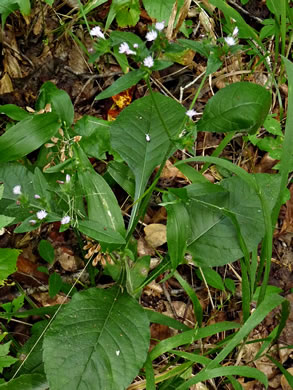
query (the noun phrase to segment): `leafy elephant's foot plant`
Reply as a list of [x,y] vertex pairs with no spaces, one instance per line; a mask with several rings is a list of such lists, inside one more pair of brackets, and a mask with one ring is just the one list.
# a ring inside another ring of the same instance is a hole
[[[71,228],[82,247],[91,240],[99,253],[107,259],[98,271],[91,265],[91,256],[85,265],[94,283],[98,272],[111,279],[111,288],[90,287],[80,291],[71,289],[66,296],[72,296],[70,303],[25,311],[0,311],[0,317],[7,320],[35,315],[44,319],[33,326],[31,339],[18,350],[19,359],[8,357],[11,341],[0,347],[0,370],[5,369],[7,382],[0,385],[0,389],[31,389],[69,390],[79,389],[124,390],[138,374],[145,378],[141,388],[185,390],[200,382],[218,377],[225,377],[237,389],[242,388],[235,377],[242,376],[257,379],[267,388],[268,378],[256,368],[226,364],[226,359],[245,342],[251,331],[276,307],[282,306],[280,323],[263,342],[260,354],[280,335],[288,316],[288,304],[278,293],[267,294],[272,248],[273,231],[284,196],[289,171],[286,164],[291,157],[292,137],[292,100],[293,64],[284,58],[289,81],[289,105],[284,144],[278,174],[251,174],[226,159],[218,158],[220,152],[236,133],[247,133],[251,138],[267,118],[271,104],[271,93],[262,86],[246,82],[239,82],[221,89],[206,104],[202,117],[195,123],[192,119],[198,113],[193,109],[205,80],[222,66],[222,55],[237,44],[238,34],[244,34],[243,20],[233,14],[238,24],[220,45],[203,45],[185,38],[175,43],[167,40],[164,31],[165,23],[161,19],[146,33],[146,43],[133,33],[112,31],[108,38],[98,25],[90,32],[95,41],[95,50],[91,58],[93,62],[105,54],[114,56],[124,71],[131,69],[97,96],[97,100],[107,99],[144,80],[149,94],[134,101],[112,123],[86,115],[73,125],[74,109],[68,95],[49,81],[42,86],[34,112],[28,112],[14,105],[2,105],[0,111],[15,122],[0,138],[0,180],[5,184],[0,189],[0,228],[17,223],[14,233],[24,233],[39,229],[46,223],[60,222],[60,233]],[[183,148],[195,140],[197,131],[225,134],[218,151],[208,157],[196,156],[192,146],[189,151],[194,156],[177,162],[176,166],[188,177],[190,184],[182,188],[169,188],[163,191],[162,202],[167,211],[167,250],[158,266],[150,272],[150,256],[138,257],[135,230],[143,217],[166,162],[178,148]],[[180,274],[176,268],[187,263],[188,257],[206,283],[234,293],[236,287],[231,280],[224,285],[218,273],[210,268],[240,260],[243,320],[239,323],[226,321],[206,326],[201,303],[193,288]],[[151,73],[171,66],[173,56],[187,49],[199,49],[208,60],[206,72],[191,105],[187,109],[173,99],[151,89]],[[163,274],[166,278],[175,277],[191,300],[196,318],[196,325],[192,329],[174,319],[142,307],[138,300],[144,287]],[[214,185],[188,164],[193,162],[211,164],[224,168],[229,175]],[[12,249],[0,249],[0,276],[3,282],[14,270],[19,251]],[[177,334],[159,342],[150,350],[150,322],[165,325],[178,330]],[[112,189],[113,181],[123,189],[131,200],[131,213],[127,216]],[[195,342],[214,335],[226,331],[224,340],[213,345],[212,349],[200,350]],[[89,159],[106,160],[106,153],[113,155],[105,176],[98,174]],[[160,373],[155,372],[152,362],[168,352],[170,356],[171,368]],[[49,292],[60,292],[63,283],[59,274],[55,273],[49,277]],[[39,250],[43,258],[50,263],[54,258],[54,252],[48,243],[40,243]],[[113,1],[111,6],[112,18],[121,19]],[[192,346],[188,352],[177,348],[185,345]],[[250,308],[257,294],[255,311]],[[27,155],[35,151],[34,160]],[[260,263],[256,258],[260,247]]]

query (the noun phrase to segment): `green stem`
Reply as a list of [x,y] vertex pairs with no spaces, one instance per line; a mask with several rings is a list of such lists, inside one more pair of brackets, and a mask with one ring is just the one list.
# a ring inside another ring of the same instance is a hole
[[[216,149],[213,152],[211,156],[213,157],[217,157],[221,154],[224,149],[229,143],[232,139],[236,132],[229,132],[220,143]],[[212,163],[205,163],[203,167],[201,168],[200,173],[204,173],[208,168],[211,164]]]

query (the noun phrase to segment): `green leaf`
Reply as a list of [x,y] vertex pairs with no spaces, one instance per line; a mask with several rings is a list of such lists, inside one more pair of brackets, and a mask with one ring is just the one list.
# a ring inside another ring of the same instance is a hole
[[228,209],[234,214],[240,226],[242,236],[246,243],[247,247],[251,250],[257,246],[264,234],[264,223],[260,201],[254,189],[247,185],[244,181],[237,177],[232,177],[222,181],[220,185],[225,190],[229,192],[217,192],[205,195],[190,194],[191,200],[186,206],[190,218],[191,228],[191,233],[189,238],[187,251],[193,255],[194,259],[197,264],[209,267],[223,265],[236,260],[242,257],[243,253],[240,246],[238,234],[230,217],[224,215],[223,209]]
[[55,256],[54,249],[51,243],[47,240],[42,240],[39,242],[38,249],[40,256],[50,264],[51,264],[54,262]]
[[140,14],[140,8],[139,1],[137,0],[132,0],[130,3],[130,1],[118,10],[117,11],[116,16],[116,20],[118,24],[119,27],[135,26],[139,20]]
[[268,132],[274,135],[278,135],[282,137],[284,136],[283,132],[282,131],[280,122],[272,117],[273,116],[268,115],[263,124],[263,125]]
[[146,255],[139,258],[129,267],[127,269],[127,279],[126,284],[127,290],[130,295],[135,296],[139,293],[139,288],[144,281],[148,275],[148,274],[150,267],[150,256]]
[[[158,21],[162,21],[164,20],[167,25],[172,11],[172,8],[175,2],[175,0],[162,0],[158,1],[150,0],[143,0],[143,4],[145,9],[150,17],[155,19]],[[179,1],[178,2],[177,9],[179,10],[183,5],[183,1],[181,0]]]
[[168,251],[173,269],[176,269],[178,265],[182,264],[186,250],[187,243],[187,239],[189,235],[189,217],[187,213],[186,209],[183,203],[174,203],[176,204],[167,205],[165,206],[167,211],[168,216],[167,221],[167,235]]
[[31,8],[30,0],[17,0],[16,2],[18,3],[20,8],[20,12],[24,15],[28,16],[30,14]]
[[262,125],[269,111],[271,103],[271,94],[263,87],[259,85],[246,82],[240,82],[229,85],[220,90],[210,99],[205,107],[203,115],[197,124],[197,131],[221,132],[238,131],[246,131],[250,133],[256,132],[258,128]]
[[[220,275],[214,270],[210,268],[204,267],[202,267],[202,272],[208,285],[210,285],[210,286],[223,291],[225,290],[224,284]],[[196,268],[196,273],[198,278],[201,280],[203,280],[203,278],[199,270],[197,269]]]
[[210,0],[210,3],[220,9],[223,13],[226,19],[230,21],[230,19],[234,19],[239,30],[238,37],[243,38],[253,39],[260,43],[258,36],[253,28],[249,26],[238,12],[232,7],[222,0]]
[[126,164],[115,161],[110,161],[107,168],[107,172],[131,197],[132,198],[134,198],[135,190],[135,180],[132,172],[128,166]]
[[63,283],[62,280],[61,276],[57,273],[55,272],[49,276],[49,296],[52,298],[56,296],[60,291]]
[[16,265],[17,259],[21,251],[19,250],[7,248],[0,248],[0,281],[5,279],[10,275],[16,271]]
[[0,106],[0,110],[1,114],[5,114],[6,115],[10,118],[14,120],[20,121],[27,118],[31,116],[28,112],[21,108],[13,104],[8,104]]
[[[118,152],[133,172],[136,180],[135,197],[135,202],[141,197],[145,189],[148,180],[153,171],[163,160],[168,150],[170,150],[171,142],[161,121],[157,113],[152,97],[150,95],[137,100],[122,111],[116,120],[111,125],[110,133],[112,146],[114,150]],[[175,137],[180,130],[183,121],[185,116],[185,110],[181,105],[170,98],[154,92],[153,95],[162,118],[164,118],[165,124],[169,130],[171,137]],[[132,216],[134,216],[139,205],[138,201],[134,207]],[[151,140],[148,142],[146,138],[147,133]],[[131,230],[131,222],[128,229]]]
[[[226,376],[233,375],[239,375],[243,377],[254,378],[260,382],[265,385],[266,389],[268,386],[268,379],[266,375],[257,369],[252,367],[229,366],[230,367],[223,367],[215,368],[211,370],[204,370],[197,375],[197,379],[192,381],[193,386],[197,383],[205,381],[213,378]],[[186,383],[178,387],[178,390],[189,389],[190,383],[192,382],[188,381],[188,387],[186,387]]]
[[0,373],[2,373],[4,368],[9,367],[17,361],[19,359],[16,359],[10,356],[8,356],[10,347],[10,345],[12,341],[10,341],[4,344],[0,344]]
[[90,220],[78,221],[78,230],[90,237],[98,241],[102,246],[105,251],[108,249],[112,249],[119,247],[124,244],[125,244],[125,240],[121,234],[107,226],[102,227],[104,226],[101,224],[102,218],[100,222]]
[[11,380],[8,382],[4,384],[0,385],[0,389],[7,390],[47,390],[48,388],[48,384],[45,375],[39,374],[24,374],[26,375],[21,375],[21,376]]
[[3,227],[7,226],[12,223],[15,219],[14,217],[11,217],[3,215],[0,214],[0,231]]
[[94,99],[99,100],[100,100],[108,98],[113,96],[131,87],[136,84],[144,77],[146,73],[145,71],[141,69],[137,69],[126,74],[121,77],[118,78],[112,85],[102,92]]
[[144,309],[148,317],[150,322],[156,323],[168,326],[168,327],[182,331],[190,330],[190,328],[178,321],[168,316],[152,310],[146,308]]
[[58,390],[75,390],[83,388],[92,389],[124,390],[128,386],[138,373],[146,359],[149,343],[149,321],[143,309],[138,302],[118,287],[114,287],[109,290],[93,288],[74,295],[71,302],[64,306],[45,336],[43,345],[44,351],[43,355],[46,373],[51,389]]
[[204,327],[199,329],[195,329],[189,330],[171,337],[167,339],[161,341],[154,347],[150,353],[150,359],[153,360],[160,356],[162,354],[169,351],[170,349],[175,348],[181,345],[188,344],[192,343],[203,338],[208,337],[219,332],[224,331],[240,328],[240,325],[233,322],[218,322],[218,323]]
[[95,117],[89,116],[84,116],[75,124],[74,131],[75,133],[81,135],[82,137],[81,141],[79,141],[80,145],[88,156],[97,158],[98,159],[103,159],[106,157],[105,153],[111,150],[110,143],[109,122],[103,120]]
[[57,88],[54,83],[47,81],[49,82],[44,83],[40,89],[40,95],[37,102],[37,109],[39,110],[45,108],[46,104],[51,104],[52,112],[56,114],[61,121],[66,123],[69,128],[73,122],[74,116],[74,109],[70,98],[68,94],[63,90]]
[[[78,179],[80,184],[83,189],[85,197],[87,201],[89,219],[96,222],[96,224],[101,224],[101,220],[103,227],[108,228],[112,231],[120,232],[121,236],[125,234],[125,230],[124,223],[121,211],[116,198],[111,189],[103,177],[91,169],[88,171],[78,171]],[[100,231],[99,227],[97,231]]]
[[234,280],[230,279],[231,278],[226,278],[224,281],[225,287],[230,291],[231,291],[232,294],[234,294],[236,290],[236,288]]
[[56,115],[52,113],[47,113],[45,114],[35,115],[21,121],[7,130],[0,138],[0,162],[6,162],[18,159],[39,148],[43,144],[53,136],[54,136],[60,126],[57,119],[58,119]]

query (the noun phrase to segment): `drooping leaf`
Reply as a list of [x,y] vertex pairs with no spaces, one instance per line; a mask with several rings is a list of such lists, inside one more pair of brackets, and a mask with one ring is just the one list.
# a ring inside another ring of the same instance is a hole
[[262,238],[264,234],[264,223],[260,201],[254,190],[238,177],[232,177],[221,182],[221,186],[229,192],[216,192],[209,195],[199,196],[196,200],[196,194],[192,194],[190,202],[185,206],[190,217],[191,229],[191,234],[188,241],[187,251],[193,255],[197,264],[209,267],[223,265],[236,260],[242,257],[243,253],[240,247],[238,234],[231,219],[223,214],[221,208],[229,209],[234,214],[240,226],[242,236],[249,249],[255,248]]
[[149,345],[149,323],[146,315],[139,303],[128,295],[124,290],[123,294],[118,286],[108,290],[92,288],[74,295],[71,302],[64,307],[46,334],[43,345],[44,351],[43,355],[46,374],[51,388],[55,390],[75,390],[83,388],[92,389],[124,390],[138,373],[146,358]]
[[83,116],[75,125],[74,132],[82,136],[80,143],[81,146],[88,156],[98,158],[96,159],[101,159],[105,158],[105,153],[109,151],[110,147],[109,122],[103,120],[95,117],[89,116]]
[[17,106],[13,104],[8,104],[0,106],[0,110],[1,114],[5,114],[6,115],[10,118],[14,120],[20,121],[27,118],[27,117],[31,116],[31,114],[20,107]]
[[83,221],[79,221],[78,225],[78,229],[84,234],[98,241],[101,245],[104,251],[108,250],[113,249],[125,244],[125,240],[119,232],[114,230],[109,227],[103,226],[104,225],[100,222],[89,220],[85,220]]
[[103,177],[91,169],[92,170],[78,172],[78,177],[80,184],[83,189],[85,197],[87,201],[88,211],[88,218],[93,221],[100,223],[102,222],[103,228],[109,228],[123,235],[125,234],[125,230],[124,223],[121,211],[116,198],[113,192]]
[[56,85],[49,81],[44,83],[40,89],[40,95],[37,102],[37,109],[39,110],[45,108],[46,104],[51,104],[52,112],[56,114],[61,121],[66,123],[68,127],[73,123],[74,115],[74,109],[70,98],[68,94],[63,90],[57,88]]
[[250,133],[257,131],[264,121],[270,108],[271,102],[271,93],[263,87],[259,85],[246,82],[239,82],[230,85],[220,90],[210,99],[205,107],[203,115],[197,125],[198,131],[220,132],[239,131],[246,131]]
[[6,383],[0,385],[0,389],[7,390],[47,390],[48,388],[48,384],[45,375],[39,374],[25,374],[13,379]]
[[98,95],[96,96],[96,100],[100,100],[108,98],[113,96],[131,87],[139,82],[145,75],[145,71],[141,69],[136,69],[124,75],[118,79],[109,87]]
[[[168,150],[170,150],[171,142],[169,138],[158,114],[151,96],[147,96],[137,100],[123,110],[116,120],[111,125],[110,133],[112,146],[126,162],[134,174],[136,183],[135,194],[135,201],[139,199],[144,191],[148,180],[153,171],[163,160]],[[155,93],[154,97],[161,116],[164,119],[166,126],[169,130],[171,137],[174,137],[179,131],[185,115],[185,109],[171,98]],[[139,206],[137,201],[134,210]]]
[[115,161],[110,161],[107,168],[107,172],[132,198],[134,198],[135,190],[135,182],[133,174],[129,167],[126,164]]
[[16,249],[4,248],[0,248],[0,280],[4,280],[10,275],[16,271],[16,265],[17,259],[21,251]]
[[37,149],[52,137],[54,136],[60,126],[57,115],[51,113],[47,113],[45,114],[35,115],[21,121],[17,124],[9,128],[0,138],[0,162],[6,162],[18,159]]
[[47,240],[44,240],[44,239],[39,242],[38,249],[40,256],[49,263],[53,263],[55,256],[54,248],[53,247],[51,243]]

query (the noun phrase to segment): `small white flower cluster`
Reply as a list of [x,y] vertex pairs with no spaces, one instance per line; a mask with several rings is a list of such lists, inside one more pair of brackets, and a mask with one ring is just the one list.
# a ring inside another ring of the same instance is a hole
[[105,35],[104,34],[99,26],[95,26],[95,27],[91,29],[90,34],[91,36],[100,38],[105,39]]
[[[136,52],[130,49],[129,44],[128,46],[127,42],[123,42],[119,47],[119,53],[121,54],[134,55],[136,54]],[[137,44],[134,45],[138,46]]]
[[239,30],[237,26],[233,29],[232,36],[228,36],[224,38],[225,41],[228,46],[232,46],[236,45],[237,41],[236,43],[236,38],[238,34]]
[[13,194],[17,195],[21,195],[22,194],[21,190],[21,186],[19,185],[17,185],[13,187]]
[[200,114],[193,109],[191,109],[187,111],[186,114],[191,120],[193,116],[198,115]]
[[165,21],[161,21],[163,22],[157,22],[155,25],[155,30],[153,30],[149,31],[146,35],[146,40],[149,41],[153,41],[158,37],[158,33],[157,31],[161,32],[164,29],[165,25]]

